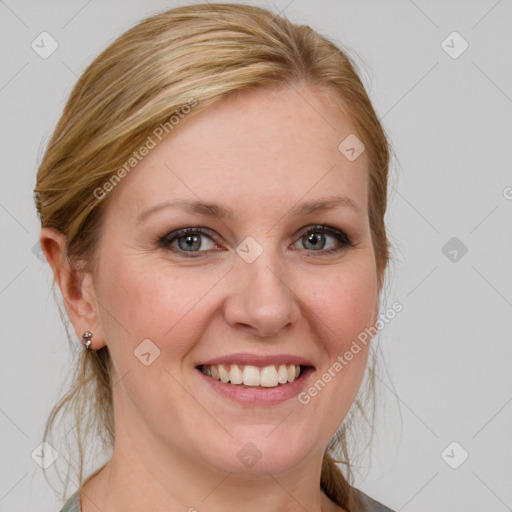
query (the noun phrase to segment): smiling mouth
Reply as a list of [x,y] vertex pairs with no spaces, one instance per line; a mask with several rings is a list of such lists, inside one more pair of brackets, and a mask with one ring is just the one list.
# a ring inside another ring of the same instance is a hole
[[259,367],[251,365],[225,364],[218,364],[214,365],[201,365],[197,367],[202,373],[216,380],[244,388],[273,388],[291,383],[302,376],[305,371],[311,367],[300,365],[290,364],[270,365],[263,367]]

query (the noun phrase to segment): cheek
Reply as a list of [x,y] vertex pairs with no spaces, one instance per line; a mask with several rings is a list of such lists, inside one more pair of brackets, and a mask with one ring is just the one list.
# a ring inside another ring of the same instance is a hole
[[343,353],[355,338],[375,321],[375,310],[377,302],[377,285],[375,269],[369,260],[368,264],[360,263],[330,270],[327,275],[321,278],[317,275],[303,281],[302,290],[302,296],[309,297],[308,305],[318,319],[317,325],[321,330],[323,344],[328,348],[331,358]]
[[[364,377],[370,344],[369,336],[364,344],[357,338],[373,324],[377,297],[377,287],[375,270],[370,261],[369,265],[349,265],[330,274],[323,288],[319,287],[320,279],[315,279],[317,292],[311,296],[308,305],[312,312],[311,316],[317,329],[316,334],[321,342],[321,347],[326,353],[326,358],[316,378],[300,397],[300,401],[321,426],[323,434],[327,440],[334,434],[350,410]],[[312,278],[304,282],[305,290],[310,289],[314,283]]]
[[148,258],[124,256],[104,265],[99,281],[101,285],[98,298],[102,312],[102,322],[107,340],[113,351],[121,344],[126,352],[127,339],[134,350],[143,340],[151,339],[162,352],[172,352],[175,356],[185,352],[189,349],[190,340],[194,339],[195,331],[199,332],[200,326],[194,313],[196,309],[200,309],[200,303],[219,280],[221,276],[212,270],[200,272],[195,269],[178,269],[169,265],[167,261],[152,261]]
[[[102,325],[112,358],[115,380],[122,380],[117,400],[122,408],[134,403],[139,416],[143,416],[154,425],[163,423],[169,428],[170,422],[164,422],[161,413],[162,403],[166,405],[171,416],[174,431],[186,431],[188,427],[181,423],[180,411],[196,407],[195,402],[190,405],[190,395],[184,392],[181,383],[184,379],[183,366],[187,355],[201,336],[209,319],[202,309],[202,301],[222,276],[212,270],[201,272],[173,267],[168,262],[125,256],[109,263],[105,261],[102,272],[98,277],[101,284],[99,299]],[[149,364],[145,366],[143,354],[149,352]],[[202,417],[200,411],[196,411],[197,417]]]

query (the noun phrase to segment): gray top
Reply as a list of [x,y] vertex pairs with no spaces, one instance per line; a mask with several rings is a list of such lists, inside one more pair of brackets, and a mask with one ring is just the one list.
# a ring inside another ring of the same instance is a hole
[[[356,488],[357,494],[358,492],[366,506],[365,512],[394,512],[394,511],[380,503],[374,500],[370,497],[361,491]],[[68,500],[60,512],[81,512],[81,507],[80,503],[79,490],[77,490]]]

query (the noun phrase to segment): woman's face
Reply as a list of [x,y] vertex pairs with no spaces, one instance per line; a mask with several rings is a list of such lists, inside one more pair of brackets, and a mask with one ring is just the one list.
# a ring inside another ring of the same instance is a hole
[[[277,473],[296,467],[321,451],[346,416],[361,383],[367,359],[366,345],[347,363],[344,355],[358,335],[376,321],[378,305],[377,275],[367,213],[368,161],[364,151],[355,161],[349,147],[344,154],[338,147],[355,129],[325,95],[304,86],[282,90],[264,88],[228,97],[184,124],[154,149],[112,191],[98,248],[98,265],[92,281],[99,319],[94,339],[104,338],[113,359],[116,444],[131,444],[156,466],[160,457],[174,457],[203,467],[255,474]],[[301,207],[337,197],[345,198],[327,208]],[[296,382],[281,383],[295,378],[295,368],[281,365],[301,365],[306,367]],[[227,373],[236,382],[244,377],[249,386],[225,382]],[[219,209],[187,206],[201,201]],[[325,376],[315,393],[307,391]],[[346,362],[341,370],[335,364],[341,357]]]

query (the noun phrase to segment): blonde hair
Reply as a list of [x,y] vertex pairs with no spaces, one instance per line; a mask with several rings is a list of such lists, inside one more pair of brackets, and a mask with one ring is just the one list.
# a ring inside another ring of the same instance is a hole
[[[95,251],[108,196],[98,198],[96,191],[132,157],[134,150],[143,146],[156,128],[167,123],[173,113],[178,113],[192,100],[195,104],[173,129],[178,129],[203,110],[234,92],[269,86],[285,86],[301,83],[324,90],[345,111],[366,147],[369,165],[368,211],[380,293],[389,257],[389,246],[384,223],[386,207],[389,152],[386,136],[363,85],[349,57],[333,43],[307,26],[293,24],[285,18],[258,7],[232,4],[198,4],[167,10],[142,21],[120,36],[90,64],[75,85],[45,152],[37,174],[35,199],[42,226],[54,227],[66,236],[68,262],[78,257],[86,262],[85,272],[95,268]],[[113,446],[114,430],[110,355],[107,346],[95,351],[83,350],[80,344],[71,387],[53,408],[46,424],[44,439],[52,432],[58,414],[72,411],[76,424],[79,456],[78,473],[79,487],[83,486],[84,438],[95,433],[107,448]],[[353,418],[350,413],[325,451],[321,475],[321,488],[336,503],[352,512],[364,509],[351,482],[352,476],[347,441]],[[371,424],[358,397],[352,406]],[[343,463],[347,476],[343,474],[335,462]],[[373,374],[370,370],[370,392],[374,389]]]

